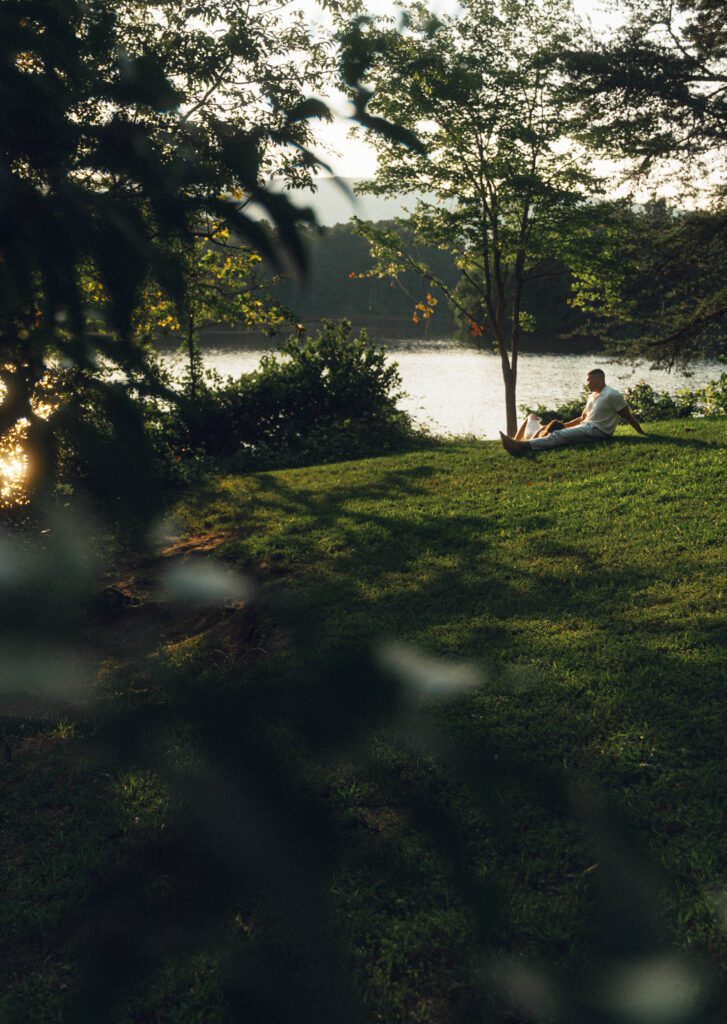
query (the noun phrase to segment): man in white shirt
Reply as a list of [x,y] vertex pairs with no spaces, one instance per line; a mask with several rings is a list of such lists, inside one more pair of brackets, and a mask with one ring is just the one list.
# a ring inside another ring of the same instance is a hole
[[585,443],[606,439],[612,436],[619,418],[627,422],[640,434],[644,434],[640,424],[633,415],[622,395],[612,387],[606,385],[604,370],[594,369],[587,374],[586,381],[590,394],[583,412],[579,417],[565,424],[563,428],[528,440],[518,440],[499,433],[504,448],[512,455],[520,455],[526,452],[566,445]]

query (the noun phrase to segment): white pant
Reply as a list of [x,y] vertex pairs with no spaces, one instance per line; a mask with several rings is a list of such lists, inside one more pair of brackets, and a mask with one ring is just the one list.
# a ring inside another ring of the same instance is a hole
[[586,423],[578,426],[554,431],[547,436],[530,439],[529,444],[533,450],[545,449],[559,446],[584,443],[608,439],[610,436],[599,428]]

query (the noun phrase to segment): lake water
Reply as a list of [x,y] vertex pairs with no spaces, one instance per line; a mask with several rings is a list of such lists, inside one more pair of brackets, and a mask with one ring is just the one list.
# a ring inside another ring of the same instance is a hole
[[[416,421],[440,435],[473,435],[480,438],[497,438],[499,430],[505,430],[504,395],[499,357],[494,353],[459,347],[447,339],[416,344],[392,342],[386,344],[390,359],[398,363],[406,396],[399,403]],[[596,365],[605,369],[608,383],[622,390],[643,379],[656,389],[674,392],[682,386],[700,387],[724,373],[724,364],[707,362],[696,365],[690,374],[651,370],[648,363],[633,366],[614,362],[603,355],[572,355],[520,354],[518,375],[518,405],[557,405],[582,393],[586,372]],[[256,369],[263,349],[228,348],[204,348],[204,365],[225,376],[238,376]],[[171,369],[181,368],[183,356],[167,353],[161,359]]]

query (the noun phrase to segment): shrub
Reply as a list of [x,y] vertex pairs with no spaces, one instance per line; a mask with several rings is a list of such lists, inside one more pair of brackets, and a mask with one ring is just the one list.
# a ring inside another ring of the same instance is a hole
[[148,506],[152,495],[159,501],[165,491],[194,482],[207,467],[199,453],[189,449],[185,458],[177,445],[182,434],[171,429],[176,419],[170,411],[171,381],[157,366],[150,365],[143,377],[130,377],[125,381],[114,379],[110,373],[91,375],[78,368],[54,368],[48,371],[37,390],[54,429],[55,487],[58,497],[71,494],[78,488],[87,493],[93,487],[95,502],[113,522],[131,513],[135,506]]
[[232,458],[236,465],[313,460],[391,450],[416,436],[408,416],[396,407],[401,381],[396,365],[387,363],[385,350],[370,343],[365,330],[350,338],[351,323],[324,321],[321,331],[311,339],[290,338],[280,354],[265,354],[258,370],[237,379],[207,375],[192,393],[186,390],[165,417],[164,433],[173,451],[186,458],[196,452],[214,458]]
[[[642,421],[649,421],[684,418],[700,415],[727,415],[727,373],[723,373],[719,379],[710,383],[703,389],[680,388],[673,394],[657,391],[643,379],[624,391],[624,396],[634,414]],[[540,416],[544,423],[552,419],[571,420],[582,414],[588,395],[587,389],[581,397],[552,408],[543,406],[533,408],[521,406],[523,413],[534,412]]]
[[535,413],[540,417],[544,424],[554,419],[562,420],[563,422],[567,422],[581,415],[583,411],[587,398],[587,391],[579,397],[565,402],[558,406],[553,407],[539,406],[535,407],[521,406],[521,410],[524,414],[531,413]]
[[703,410],[706,415],[727,415],[727,373],[723,372],[718,379],[707,384],[702,392],[703,396]]
[[641,380],[624,392],[624,396],[634,414],[642,421],[649,421],[690,417],[700,411],[702,392],[686,388],[679,389],[674,395],[664,392],[658,392],[645,381]]

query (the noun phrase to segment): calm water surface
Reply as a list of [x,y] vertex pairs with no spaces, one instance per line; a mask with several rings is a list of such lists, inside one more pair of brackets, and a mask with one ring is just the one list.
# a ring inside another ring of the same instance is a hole
[[[405,397],[398,403],[419,423],[442,435],[473,435],[480,438],[497,438],[499,429],[505,429],[504,396],[499,357],[495,354],[456,346],[449,339],[418,344],[389,342],[387,348],[391,360],[398,363]],[[725,366],[714,362],[695,365],[691,374],[650,370],[648,362],[634,366],[614,362],[602,355],[568,355],[524,354],[519,357],[517,405],[556,405],[581,394],[587,370],[599,365],[605,370],[608,383],[622,390],[643,379],[658,390],[676,391],[681,386],[700,387],[719,376]],[[263,349],[205,348],[204,363],[224,376],[238,376],[256,369]],[[163,356],[164,364],[173,369],[181,367],[183,358],[175,353]]]

